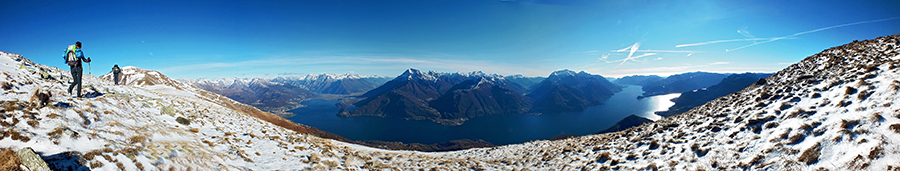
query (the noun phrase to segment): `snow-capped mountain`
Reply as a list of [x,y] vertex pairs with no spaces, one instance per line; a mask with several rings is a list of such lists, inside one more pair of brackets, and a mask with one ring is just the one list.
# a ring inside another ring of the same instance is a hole
[[85,75],[85,86],[105,94],[94,98],[72,98],[65,93],[68,72],[33,63],[15,54],[0,53],[0,88],[5,92],[0,98],[2,108],[0,148],[32,148],[55,169],[148,170],[427,170],[671,170],[897,170],[900,166],[900,122],[900,54],[900,34],[863,41],[858,41],[825,50],[788,67],[759,83],[732,94],[721,97],[689,111],[619,132],[584,136],[552,141],[542,140],[504,146],[447,152],[426,152],[381,150],[318,137],[303,130],[312,128],[271,120],[278,117],[197,88],[162,85],[137,85],[115,86],[109,81]]
[[527,112],[530,102],[517,90],[524,90],[517,84],[510,82],[499,75],[493,74],[489,75],[479,71],[467,73],[443,73],[432,71],[425,72],[414,69],[409,69],[391,81],[360,96],[366,98],[355,103],[356,108],[351,111],[343,110],[338,115],[343,117],[362,116],[375,116],[422,120],[428,120],[447,125],[458,125],[470,118],[487,115],[508,114],[520,114]]
[[199,78],[201,79],[182,79],[179,81],[187,82],[205,89],[208,88],[213,89],[226,88],[236,86],[247,86],[254,80],[260,79],[271,82],[271,84],[277,84],[288,85],[303,88],[319,94],[333,94],[346,95],[368,91],[374,88],[390,79],[389,77],[369,75],[359,75],[350,73],[340,74],[309,74],[304,76],[270,77],[240,77],[209,79]]
[[220,78],[211,80],[207,79],[179,80],[196,86],[208,91],[223,95],[243,103],[251,105],[265,111],[275,113],[281,116],[292,116],[288,111],[302,106],[300,102],[314,98],[319,98],[321,94],[338,94],[345,95],[364,92],[374,88],[378,86],[370,81],[380,82],[387,77],[359,75],[347,73],[345,74],[309,74],[305,76],[297,77],[246,77]]
[[245,104],[253,106],[267,112],[275,113],[281,116],[288,116],[292,115],[288,111],[302,106],[299,102],[320,96],[304,88],[283,83],[273,82],[263,78],[223,78],[225,79],[209,80],[204,79],[190,80],[181,80],[192,83],[191,84],[205,90],[220,94]]
[[321,94],[335,94],[346,95],[365,92],[378,86],[389,80],[389,77],[366,75],[360,75],[348,73],[343,74],[310,74],[300,77],[277,77],[269,80],[271,81],[295,86],[304,87],[313,92]]

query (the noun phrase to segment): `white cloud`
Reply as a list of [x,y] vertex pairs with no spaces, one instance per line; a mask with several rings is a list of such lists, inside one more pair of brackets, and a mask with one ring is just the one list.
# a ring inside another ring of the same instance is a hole
[[709,65],[723,65],[730,64],[730,62],[714,62],[712,63],[707,64]]

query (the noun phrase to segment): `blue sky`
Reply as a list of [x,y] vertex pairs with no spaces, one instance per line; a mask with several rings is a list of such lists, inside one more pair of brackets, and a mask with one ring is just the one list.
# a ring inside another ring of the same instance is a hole
[[666,1],[662,0],[517,1],[468,0],[360,1],[334,0],[320,1],[47,1],[0,1],[0,51],[17,53],[45,65],[64,67],[61,56],[67,45],[83,41],[85,55],[93,58],[92,74],[105,74],[113,64],[157,70],[173,78],[203,78],[288,75],[314,73],[353,73],[367,75],[396,76],[408,68],[446,72],[481,71],[506,75],[546,76],[554,70],[567,69],[614,77],[641,74],[667,75],[695,71],[726,72],[774,72],[825,49],[853,41],[900,33],[900,1]]

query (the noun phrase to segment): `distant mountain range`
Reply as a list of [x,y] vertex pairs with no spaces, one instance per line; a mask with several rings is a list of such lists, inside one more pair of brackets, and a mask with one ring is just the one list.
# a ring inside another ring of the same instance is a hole
[[619,86],[610,82],[602,76],[565,70],[555,72],[538,84],[535,84],[529,89],[507,78],[528,84],[536,79],[518,76],[506,77],[498,75],[489,75],[481,72],[463,73],[440,73],[432,71],[425,72],[414,69],[409,69],[401,75],[379,87],[367,92],[360,96],[365,99],[352,104],[358,108],[351,110],[342,110],[338,115],[343,117],[360,116],[375,116],[422,120],[426,119],[447,125],[458,125],[472,117],[504,114],[554,113],[580,111],[590,106],[602,104],[602,101],[611,97],[614,92],[622,90]]
[[288,115],[287,111],[301,106],[299,103],[305,100],[320,97],[315,93],[311,92],[301,87],[271,82],[261,78],[249,78],[245,79],[227,79],[211,80],[201,79],[188,82],[202,89],[226,96],[236,101],[253,106],[261,110],[277,114],[281,116]]
[[741,90],[760,80],[773,75],[770,73],[745,73],[743,74],[733,74],[721,80],[718,84],[702,89],[683,92],[679,97],[672,100],[675,104],[670,107],[668,111],[660,112],[656,114],[666,117],[681,113],[689,110],[694,107],[702,105],[707,102],[715,99]]
[[457,125],[472,117],[500,114],[525,114],[530,108],[530,101],[521,94],[526,90],[519,85],[509,81],[498,75],[489,75],[481,72],[461,73],[440,73],[432,71],[425,72],[414,69],[408,69],[401,75],[379,87],[359,96],[366,99],[353,104],[358,107],[352,111],[344,110],[337,115],[345,117],[356,116],[375,116],[422,120],[426,118],[445,125]]
[[387,79],[387,77],[371,76],[361,76],[353,74],[311,74],[300,77],[284,77],[264,78],[260,77],[240,78],[222,78],[211,80],[206,79],[180,80],[196,86],[202,89],[220,94],[245,104],[253,106],[265,111],[277,114],[281,116],[288,116],[292,115],[288,111],[302,106],[300,102],[311,99],[320,98],[322,94],[333,94],[344,95],[356,93],[361,93],[373,89],[379,85],[375,83]]
[[522,75],[518,75],[505,76],[504,78],[523,87],[527,88],[525,92],[522,93],[529,93],[531,89],[530,88],[534,85],[539,83],[545,79],[547,78],[545,77],[526,77]]
[[635,80],[641,80],[643,81],[638,81],[636,85],[641,85],[644,92],[640,98],[673,93],[679,93],[708,87],[717,84],[724,78],[731,74],[712,73],[704,72],[691,72],[669,76],[664,79],[657,81],[651,81],[655,79],[651,76],[640,79],[628,79],[621,81],[626,83]]
[[655,75],[634,75],[632,76],[628,76],[617,79],[614,82],[618,84],[625,85],[632,85],[647,86],[661,81],[666,78]]
[[391,78],[387,77],[373,76],[362,76],[346,73],[348,74],[311,74],[301,77],[277,77],[270,80],[271,81],[295,86],[304,87],[310,91],[322,94],[331,94],[346,95],[368,91],[382,84]]

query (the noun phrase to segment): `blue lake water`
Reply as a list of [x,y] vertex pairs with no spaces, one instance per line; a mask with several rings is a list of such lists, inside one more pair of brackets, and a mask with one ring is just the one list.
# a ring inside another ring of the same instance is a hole
[[562,134],[588,135],[607,128],[624,118],[632,114],[655,120],[661,118],[652,112],[665,110],[675,103],[668,101],[680,94],[656,96],[639,100],[635,98],[643,93],[640,86],[629,86],[606,101],[604,105],[590,107],[583,112],[531,115],[486,116],[473,118],[458,126],[445,126],[426,120],[408,120],[367,116],[346,118],[335,116],[340,109],[334,105],[340,101],[316,100],[311,100],[300,103],[308,106],[290,111],[296,115],[287,119],[294,122],[307,125],[354,140],[375,140],[430,144],[459,139],[482,139],[497,145],[520,143],[540,139],[547,139]]

